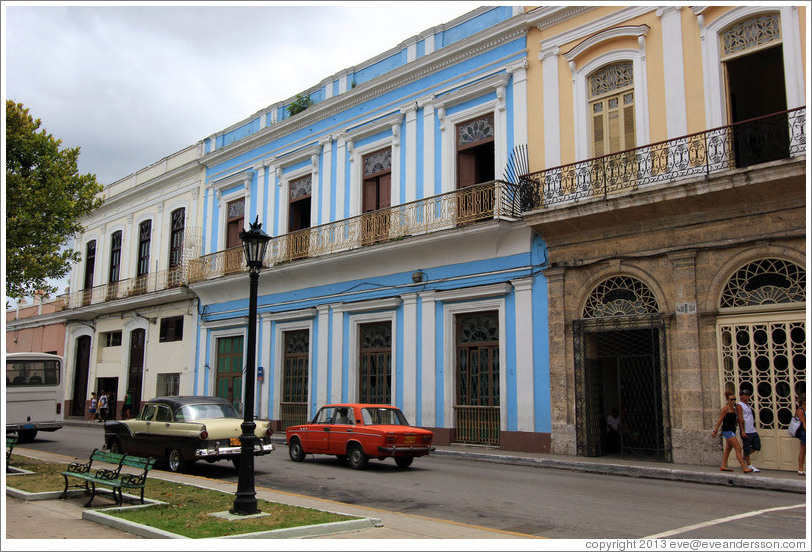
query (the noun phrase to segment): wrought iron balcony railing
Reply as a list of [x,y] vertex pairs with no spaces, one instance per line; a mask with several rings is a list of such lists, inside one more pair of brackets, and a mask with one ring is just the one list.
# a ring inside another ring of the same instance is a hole
[[795,109],[644,146],[524,175],[520,179],[520,193],[523,212],[564,203],[608,197],[615,194],[633,191],[647,185],[710,174],[803,155],[806,151],[805,128],[805,107]]
[[[457,227],[484,220],[501,219],[515,219],[519,212],[520,202],[514,185],[500,181],[492,181],[419,200],[275,237],[269,243],[264,263],[266,267],[301,259],[318,257],[370,245]],[[188,278],[190,283],[218,277],[245,270],[242,247],[234,247],[190,260]]]

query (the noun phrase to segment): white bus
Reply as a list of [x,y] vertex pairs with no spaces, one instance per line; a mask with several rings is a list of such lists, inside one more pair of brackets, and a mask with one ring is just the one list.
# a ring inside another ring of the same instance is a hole
[[64,426],[63,405],[64,396],[63,359],[59,356],[45,353],[23,352],[23,353],[6,353],[6,433],[16,432],[20,442],[32,441],[35,437],[38,431],[56,431]]

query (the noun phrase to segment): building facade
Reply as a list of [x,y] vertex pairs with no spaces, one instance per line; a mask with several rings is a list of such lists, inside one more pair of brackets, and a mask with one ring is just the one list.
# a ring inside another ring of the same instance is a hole
[[524,180],[534,200],[523,219],[548,243],[548,279],[553,453],[595,456],[612,453],[606,438],[605,418],[617,407],[624,428],[621,454],[685,463],[718,462],[722,443],[710,438],[725,392],[750,387],[763,449],[753,459],[758,466],[795,470],[798,444],[785,431],[806,383],[805,69],[806,15],[803,7],[632,7],[544,8],[537,10],[528,39],[529,143],[532,171]]

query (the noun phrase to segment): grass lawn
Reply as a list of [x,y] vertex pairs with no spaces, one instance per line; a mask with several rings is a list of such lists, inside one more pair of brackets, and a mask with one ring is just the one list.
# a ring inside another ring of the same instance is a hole
[[[213,517],[209,514],[228,511],[233,505],[235,495],[148,477],[144,497],[168,503],[127,511],[105,513],[131,521],[192,538],[208,538],[350,520],[356,518],[337,514],[258,500],[258,508],[269,516],[240,520],[229,520]],[[11,465],[35,473],[28,475],[16,475],[6,479],[7,486],[31,493],[64,490],[64,480],[60,473],[66,469],[66,465],[42,461],[13,455]]]

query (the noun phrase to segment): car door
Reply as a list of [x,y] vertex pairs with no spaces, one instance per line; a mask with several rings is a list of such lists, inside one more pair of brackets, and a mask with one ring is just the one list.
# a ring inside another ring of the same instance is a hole
[[166,405],[160,404],[156,406],[155,414],[152,421],[148,422],[148,443],[149,453],[160,458],[163,456],[173,437],[173,418],[171,409]]
[[130,436],[124,437],[122,444],[127,452],[144,455],[148,454],[148,449],[149,429],[156,410],[156,404],[146,403],[141,412],[137,418],[125,422],[129,429]]
[[335,407],[323,407],[317,414],[312,423],[307,426],[307,431],[302,433],[302,444],[306,453],[325,453],[329,452],[328,444],[329,435],[332,429],[332,425],[335,415]]
[[335,410],[332,424],[329,429],[328,444],[330,454],[342,455],[346,453],[346,448],[348,440],[354,436],[355,414],[351,407],[340,407]]

